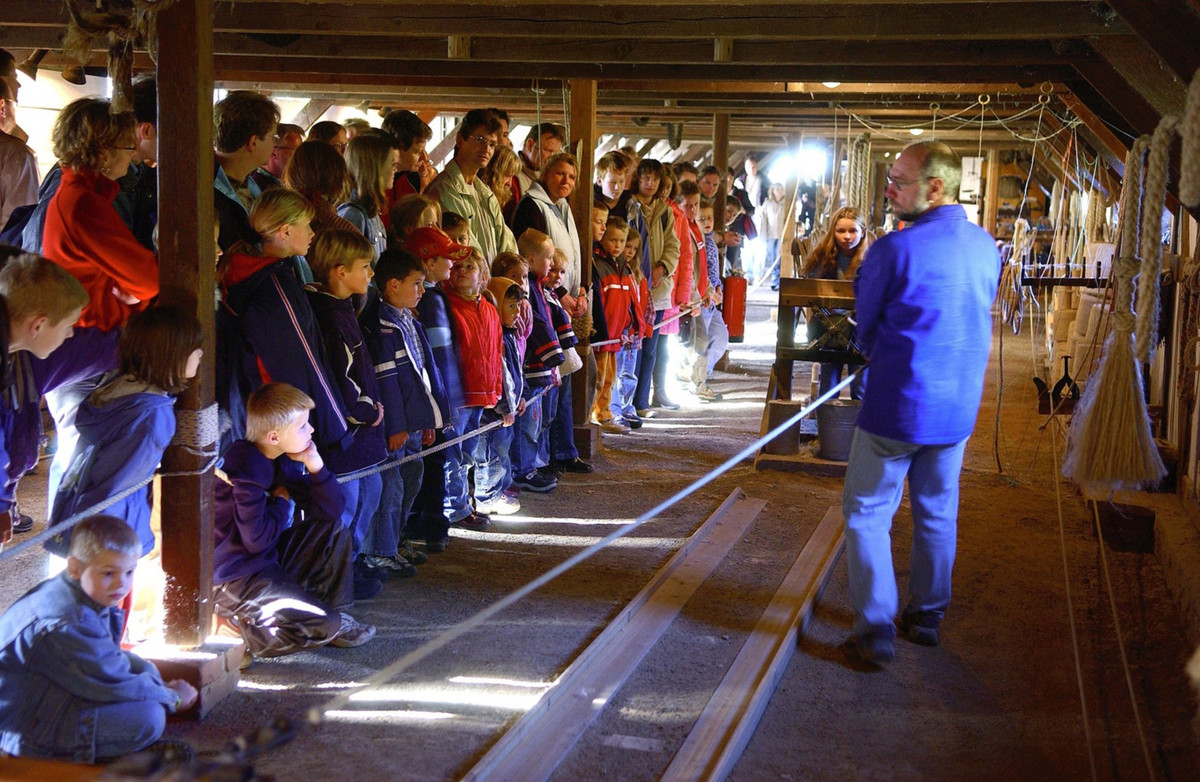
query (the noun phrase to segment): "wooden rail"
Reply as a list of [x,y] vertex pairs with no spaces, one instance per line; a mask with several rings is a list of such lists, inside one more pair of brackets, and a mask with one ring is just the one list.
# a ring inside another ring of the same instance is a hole
[[543,696],[464,777],[464,781],[515,782],[534,782],[547,779],[611,698],[676,617],[700,585],[744,535],[751,522],[765,506],[765,501],[747,497],[737,488],[589,647],[575,660]]

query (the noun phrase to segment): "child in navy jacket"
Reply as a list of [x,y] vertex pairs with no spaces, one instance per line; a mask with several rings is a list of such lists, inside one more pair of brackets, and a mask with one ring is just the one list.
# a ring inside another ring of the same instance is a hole
[[[372,360],[364,342],[352,296],[366,296],[372,277],[373,245],[358,232],[334,229],[323,233],[314,244],[311,265],[316,282],[304,287],[320,328],[324,345],[351,429],[352,440],[348,447],[325,446],[321,448],[323,457],[335,474],[342,476],[380,464],[386,459],[385,440],[381,426],[384,414],[375,378]],[[386,578],[388,574],[377,569],[365,558],[359,558],[368,529],[378,509],[382,483],[379,473],[375,473],[342,483],[347,498],[341,521],[353,532],[353,554],[356,560],[356,599],[367,599],[378,591],[370,582]]]
[[[463,403],[463,393],[447,296],[439,284],[448,279],[454,262],[470,257],[472,248],[454,243],[441,229],[434,226],[425,226],[412,231],[406,238],[405,248],[421,260],[426,273],[423,295],[417,306],[417,318],[424,327],[431,347],[433,360],[443,380],[452,416]],[[471,518],[474,512],[469,505],[454,504],[446,486],[449,476],[456,473],[463,457],[460,443],[440,451],[426,458],[425,471],[414,507],[418,517],[414,532],[425,540],[427,550],[434,552],[444,551],[448,540],[449,523],[467,519],[467,523],[480,527],[486,526],[486,517]],[[441,430],[434,443],[438,445],[460,434],[451,422]]]
[[[519,250],[529,265],[528,291],[533,321],[523,360],[525,381],[524,399],[529,402],[538,394],[560,382],[556,368],[565,360],[551,316],[544,289],[545,279],[551,269],[554,247],[548,235],[534,229],[527,229],[518,240]],[[538,468],[548,467],[548,454],[539,451],[543,425],[543,405],[539,403],[528,404],[519,418],[511,449],[513,484],[522,489],[537,492],[551,492],[558,486],[554,476],[541,473]]]
[[[450,424],[451,412],[446,391],[423,325],[412,314],[424,295],[425,268],[418,258],[405,250],[393,249],[383,252],[375,269],[375,280],[380,296],[359,316],[364,336],[373,361],[381,400],[385,411],[384,432],[390,457],[395,461],[420,453],[423,446],[433,445],[437,432]],[[424,459],[415,458],[383,473],[380,507],[363,550],[377,565],[403,571],[402,564],[415,565],[423,563],[425,555],[412,548],[407,539],[419,536],[415,525],[408,531],[408,518],[422,481]]]
[[347,414],[332,375],[314,313],[289,260],[292,256],[308,254],[313,235],[310,223],[315,212],[304,198],[286,188],[271,188],[252,204],[249,219],[264,240],[261,252],[243,244],[226,251],[217,268],[222,298],[217,314],[217,398],[230,428],[222,437],[223,447],[245,435],[245,400],[251,392],[269,381],[287,382],[306,393],[314,400],[313,421],[316,441],[321,448],[348,447],[352,440]]
[[[354,647],[369,641],[376,628],[359,623],[341,610],[353,604],[351,533],[338,521],[345,506],[345,495],[334,474],[326,468],[312,437],[309,413],[314,404],[308,396],[288,384],[270,383],[255,391],[247,402],[247,439],[234,443],[225,454],[215,487],[215,511],[213,581],[217,616],[234,626],[246,643],[248,652],[256,657],[275,657],[330,643],[340,647]],[[302,519],[296,520],[297,507],[305,513]]]

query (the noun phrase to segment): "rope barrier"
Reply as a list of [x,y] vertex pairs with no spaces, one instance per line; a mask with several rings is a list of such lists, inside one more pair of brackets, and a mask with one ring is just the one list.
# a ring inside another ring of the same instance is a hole
[[[692,301],[680,308],[680,312],[668,318],[666,318],[653,326],[654,331],[658,330],[663,326],[674,322],[690,314],[692,309],[702,304],[702,300],[697,299]],[[611,339],[589,343],[589,347],[592,348],[620,343],[622,338]]]
[[830,399],[835,397],[858,376],[858,371],[849,375],[784,422],[681,490],[589,547],[470,617],[449,628],[366,679],[360,686],[339,694],[323,705],[309,710],[309,720],[317,725],[326,713],[344,707],[358,694],[386,682],[470,631],[482,625],[494,616],[592,556],[613,542],[621,538],[718,478]]

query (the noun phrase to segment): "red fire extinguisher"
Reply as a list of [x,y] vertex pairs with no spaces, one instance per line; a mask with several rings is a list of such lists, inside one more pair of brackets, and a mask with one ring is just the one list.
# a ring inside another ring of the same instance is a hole
[[735,343],[742,343],[744,338],[747,291],[747,278],[740,276],[730,276],[723,279],[723,297],[722,312],[729,334],[729,341]]

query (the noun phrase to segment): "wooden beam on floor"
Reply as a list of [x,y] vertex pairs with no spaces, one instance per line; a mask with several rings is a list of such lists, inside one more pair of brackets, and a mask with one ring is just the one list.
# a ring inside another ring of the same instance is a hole
[[730,773],[753,735],[770,699],[794,653],[798,637],[802,633],[844,547],[844,522],[840,507],[830,507],[785,578],[686,739],[661,777],[662,782],[721,781]]
[[464,782],[536,782],[547,779],[575,743],[677,616],[700,585],[743,536],[766,502],[748,497],[737,488],[627,606],[584,651],[530,710],[526,712],[463,778]]

